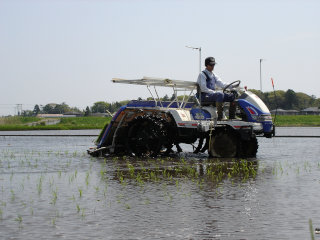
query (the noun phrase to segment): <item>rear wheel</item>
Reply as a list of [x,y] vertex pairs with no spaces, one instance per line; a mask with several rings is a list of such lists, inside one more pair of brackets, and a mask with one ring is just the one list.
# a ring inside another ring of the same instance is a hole
[[155,117],[149,116],[139,116],[130,123],[128,127],[128,133],[127,137],[126,142],[127,151],[131,154],[133,153],[137,156],[141,156],[145,155],[150,156],[154,156],[158,155],[163,148],[173,145],[169,142],[168,133],[166,125],[163,120],[163,119]]

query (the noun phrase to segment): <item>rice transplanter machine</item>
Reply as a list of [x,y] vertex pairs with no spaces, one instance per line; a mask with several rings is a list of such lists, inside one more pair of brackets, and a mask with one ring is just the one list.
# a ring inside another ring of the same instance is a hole
[[[143,156],[156,156],[160,154],[170,154],[174,145],[178,152],[182,151],[179,143],[198,145],[193,147],[195,153],[207,151],[210,157],[255,157],[258,149],[257,134],[269,138],[274,137],[275,129],[269,109],[257,95],[239,87],[240,80],[234,82],[220,91],[236,91],[238,96],[236,100],[236,119],[227,119],[225,112],[222,120],[218,121],[217,110],[214,103],[202,103],[197,97],[195,102],[187,102],[199,89],[196,82],[158,78],[145,77],[141,79],[131,80],[115,78],[111,82],[127,84],[144,85],[148,88],[153,100],[145,101],[134,100],[123,106],[114,114],[110,123],[105,126],[96,142],[96,147],[89,149],[88,153],[93,156],[100,156],[109,154]],[[173,101],[162,101],[158,95],[157,87],[167,87],[173,89],[174,97]],[[184,91],[183,99],[178,99],[179,91]]]

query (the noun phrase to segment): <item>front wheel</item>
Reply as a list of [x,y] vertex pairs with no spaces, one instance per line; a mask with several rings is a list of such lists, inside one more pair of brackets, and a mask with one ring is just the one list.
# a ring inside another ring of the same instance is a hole
[[249,140],[242,140],[241,143],[241,151],[240,156],[243,157],[249,158],[254,157],[256,157],[256,155],[258,148],[258,142],[256,136],[252,136]]
[[236,134],[229,130],[223,130],[225,131],[220,131],[212,136],[210,142],[208,152],[211,157],[216,157],[231,158],[236,157],[238,153],[239,143],[239,138]]

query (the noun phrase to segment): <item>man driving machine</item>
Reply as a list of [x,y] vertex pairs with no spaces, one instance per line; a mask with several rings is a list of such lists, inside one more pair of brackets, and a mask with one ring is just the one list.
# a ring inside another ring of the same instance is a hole
[[198,77],[197,82],[200,88],[201,96],[199,96],[202,103],[209,102],[216,102],[217,111],[218,115],[218,121],[222,120],[223,116],[223,102],[230,102],[229,113],[229,119],[235,119],[236,104],[234,101],[237,96],[237,91],[232,91],[229,93],[218,91],[216,91],[216,87],[219,87],[223,89],[227,87],[235,87],[228,83],[224,83],[213,71],[216,63],[214,57],[209,57],[205,59],[205,69],[200,73]]

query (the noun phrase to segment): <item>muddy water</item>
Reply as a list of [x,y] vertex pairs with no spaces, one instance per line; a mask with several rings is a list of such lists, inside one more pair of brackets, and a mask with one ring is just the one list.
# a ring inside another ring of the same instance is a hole
[[[245,161],[230,159],[208,159],[206,155],[193,155],[191,147],[183,146],[185,153],[169,158],[153,159],[93,158],[86,154],[86,150],[92,143],[95,137],[0,137],[0,239],[75,239],[256,239],[311,239],[308,220],[312,218],[313,228],[320,227],[320,190],[320,138],[277,138],[271,139],[259,138],[259,148],[257,158]],[[282,128],[276,133],[286,135],[298,133],[302,135],[320,135],[320,128]],[[96,134],[100,131],[81,132],[76,134]],[[69,132],[55,132],[60,135]],[[320,239],[320,235],[315,235],[316,239]]]

